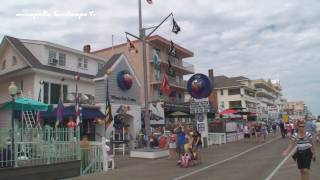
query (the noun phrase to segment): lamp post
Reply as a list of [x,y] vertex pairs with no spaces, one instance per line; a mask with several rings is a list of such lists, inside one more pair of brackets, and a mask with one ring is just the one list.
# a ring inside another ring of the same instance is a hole
[[[142,15],[141,0],[138,0],[139,20],[139,37],[132,34],[128,32],[125,32],[126,34],[138,39],[142,42],[142,49],[143,67],[143,71],[144,91],[144,101],[145,109],[144,117],[145,127],[147,139],[147,149],[150,149],[150,141],[148,137],[149,137],[150,133],[150,126],[149,105],[148,91],[147,62],[147,52],[146,48],[147,40],[166,20],[171,16],[173,16],[173,14],[171,13],[159,23],[159,25],[149,28],[144,28],[142,24]],[[150,33],[146,34],[146,29],[152,29]]]
[[15,97],[17,93],[18,89],[14,82],[11,82],[10,86],[8,87],[8,91],[12,99],[12,108],[11,125],[11,145],[12,149],[11,152],[12,156],[12,160],[14,160],[14,158],[13,154],[15,153],[14,140],[14,117],[15,101]]

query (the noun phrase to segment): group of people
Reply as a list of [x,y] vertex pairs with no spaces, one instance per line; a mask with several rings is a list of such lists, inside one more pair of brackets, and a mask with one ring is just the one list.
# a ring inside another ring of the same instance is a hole
[[[261,123],[248,123],[246,124],[245,124],[243,129],[244,135],[244,142],[252,141],[261,142],[265,142],[268,134],[268,129],[266,125],[267,124]],[[276,132],[276,131],[277,130],[273,131]]]
[[190,131],[188,127],[183,125],[179,123],[176,128],[172,130],[169,136],[168,146],[169,150],[169,158],[172,159],[176,159],[178,160],[178,164],[180,164],[182,160],[185,155],[190,156],[191,160],[195,163],[201,163],[201,155],[202,143],[201,134],[197,131]]

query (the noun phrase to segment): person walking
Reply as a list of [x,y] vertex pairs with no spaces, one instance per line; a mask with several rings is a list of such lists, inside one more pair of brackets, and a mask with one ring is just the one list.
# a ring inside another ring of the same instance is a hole
[[273,121],[272,128],[273,136],[276,136],[277,126],[278,125],[274,122]]
[[176,133],[175,135],[174,131],[171,131],[170,135],[169,136],[169,146],[168,144],[169,148],[168,146],[169,150],[169,159],[175,159],[177,158],[176,145]]
[[186,135],[183,128],[182,129],[182,125],[179,123],[177,127],[174,130],[175,134],[176,132],[177,142],[177,151],[178,157],[177,155],[178,160],[178,164],[180,164],[181,161],[180,160],[182,156],[184,153],[184,146],[186,143]]
[[285,134],[286,136],[285,132],[285,128],[283,120],[282,122],[281,120],[279,125],[282,137],[283,138],[285,138]]
[[244,142],[248,142],[250,139],[250,133],[249,126],[250,125],[246,124],[245,123],[243,131],[244,133]]
[[316,151],[314,141],[312,134],[306,131],[305,129],[305,125],[303,121],[299,121],[298,124],[299,131],[291,136],[291,140],[288,147],[287,148],[283,153],[284,156],[287,156],[291,151],[296,144],[297,148],[293,156],[292,155],[293,159],[297,162],[298,169],[300,170],[300,179],[303,180],[308,180],[309,178],[309,171],[311,164],[311,162],[312,158],[315,162],[316,156]]
[[197,158],[198,163],[202,163],[202,157],[201,153],[202,145],[201,135],[196,129],[193,134],[193,146],[196,156],[196,160]]

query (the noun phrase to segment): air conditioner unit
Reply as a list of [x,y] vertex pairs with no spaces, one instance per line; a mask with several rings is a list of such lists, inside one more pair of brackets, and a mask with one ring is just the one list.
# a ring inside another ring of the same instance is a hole
[[49,59],[49,64],[52,65],[57,65],[58,64],[58,60],[54,58],[50,58],[52,59]]

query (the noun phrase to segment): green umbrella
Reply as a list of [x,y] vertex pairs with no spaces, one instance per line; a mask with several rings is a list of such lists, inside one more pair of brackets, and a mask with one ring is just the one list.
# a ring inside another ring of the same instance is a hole
[[13,106],[14,108],[14,110],[23,111],[50,111],[52,110],[52,106],[47,104],[42,103],[32,99],[28,98],[18,97],[20,98],[16,98],[15,101],[14,106],[12,101],[4,103],[3,108],[8,109],[13,109]]
[[175,111],[177,112],[170,113],[169,116],[177,117],[190,116],[189,114],[179,111]]

